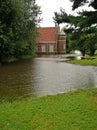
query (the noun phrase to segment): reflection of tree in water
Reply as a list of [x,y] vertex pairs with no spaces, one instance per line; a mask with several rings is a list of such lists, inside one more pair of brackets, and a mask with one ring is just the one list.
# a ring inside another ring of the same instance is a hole
[[[34,93],[35,89],[34,90],[35,84],[34,80],[35,70],[35,64],[34,60],[25,60],[23,61],[14,63],[6,65],[0,67],[0,97],[8,98],[12,99],[10,98],[20,98],[25,96],[29,96],[30,94]],[[33,84],[34,82],[34,86]]]

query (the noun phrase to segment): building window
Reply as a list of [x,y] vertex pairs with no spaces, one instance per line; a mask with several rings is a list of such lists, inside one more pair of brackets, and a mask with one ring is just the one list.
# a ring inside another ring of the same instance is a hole
[[66,49],[66,45],[64,43],[63,45],[63,49]]
[[46,46],[44,45],[41,46],[42,52],[46,52]]
[[49,47],[49,52],[54,52],[54,47],[55,46],[51,45]]

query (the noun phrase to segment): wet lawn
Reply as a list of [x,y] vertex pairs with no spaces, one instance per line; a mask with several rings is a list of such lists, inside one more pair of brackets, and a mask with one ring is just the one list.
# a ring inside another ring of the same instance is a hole
[[83,59],[80,60],[72,59],[65,62],[76,64],[84,65],[88,65],[97,66],[97,55],[93,55],[95,56],[87,56]]
[[24,100],[18,101],[8,102],[4,102],[0,103],[0,130],[97,130],[97,89],[95,88],[91,88],[93,89],[84,90],[80,90],[63,94],[59,94],[54,96],[47,96],[39,98],[28,98]]

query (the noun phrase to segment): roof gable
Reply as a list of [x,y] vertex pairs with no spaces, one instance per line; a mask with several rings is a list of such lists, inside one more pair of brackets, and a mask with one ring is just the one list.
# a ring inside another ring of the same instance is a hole
[[57,27],[45,27],[41,28],[38,28],[39,35],[37,41],[40,42],[47,42],[50,41],[48,42],[56,41],[57,29],[58,31]]

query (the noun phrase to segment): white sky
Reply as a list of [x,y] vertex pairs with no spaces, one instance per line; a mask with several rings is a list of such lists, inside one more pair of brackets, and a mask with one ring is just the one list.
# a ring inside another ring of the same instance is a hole
[[72,7],[72,3],[68,0],[36,0],[36,3],[40,6],[41,6],[42,13],[41,18],[42,16],[43,20],[40,24],[41,27],[50,27],[55,26],[54,21],[53,23],[53,18],[51,17],[54,17],[54,12],[59,12],[60,11],[60,7],[61,8],[65,9],[66,12],[70,14],[71,12]]
[[[41,9],[42,13],[41,18],[43,18],[43,20],[40,24],[41,27],[50,27],[55,26],[54,21],[53,23],[53,18],[51,17],[54,17],[54,12],[60,12],[60,8],[64,9],[66,13],[71,14],[75,14],[73,10],[72,12],[72,5],[73,3],[69,1],[71,0],[36,0],[36,2],[40,7],[41,5]],[[85,9],[83,10],[87,9],[88,11],[88,7],[84,6],[86,7],[82,7],[82,9],[80,6],[79,10]],[[65,24],[61,25],[63,28],[64,25]]]

